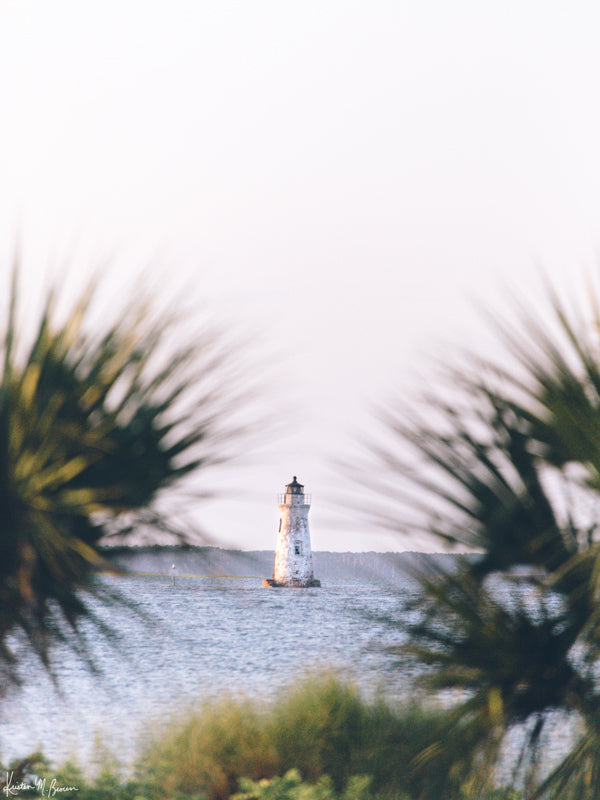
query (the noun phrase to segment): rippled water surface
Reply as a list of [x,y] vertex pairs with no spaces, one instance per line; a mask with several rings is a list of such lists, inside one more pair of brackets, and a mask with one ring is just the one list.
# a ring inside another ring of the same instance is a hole
[[[24,686],[3,703],[0,724],[0,750],[3,760],[25,755],[38,746],[53,760],[75,755],[85,761],[97,734],[123,758],[132,758],[136,741],[155,720],[160,720],[199,698],[225,693],[247,693],[268,699],[278,689],[292,684],[309,670],[333,667],[354,678],[367,693],[381,686],[389,693],[402,692],[407,682],[407,671],[394,666],[384,647],[401,641],[397,629],[378,617],[394,616],[409,592],[409,586],[392,588],[366,581],[338,581],[317,589],[291,590],[263,589],[258,578],[178,578],[175,586],[165,577],[106,578],[108,585],[117,588],[128,601],[124,607],[97,606],[98,614],[120,634],[113,642],[95,632],[89,632],[90,651],[103,676],[95,678],[78,658],[66,649],[57,655],[56,670],[60,694],[34,660],[26,666]],[[133,615],[127,605],[136,605],[142,615]]]

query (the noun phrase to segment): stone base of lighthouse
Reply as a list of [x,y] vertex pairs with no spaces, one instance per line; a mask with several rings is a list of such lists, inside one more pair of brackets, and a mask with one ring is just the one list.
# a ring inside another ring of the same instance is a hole
[[284,582],[280,582],[270,578],[265,578],[262,582],[263,588],[302,588],[321,587],[321,584],[320,580],[312,578],[310,581],[296,581],[292,580]]

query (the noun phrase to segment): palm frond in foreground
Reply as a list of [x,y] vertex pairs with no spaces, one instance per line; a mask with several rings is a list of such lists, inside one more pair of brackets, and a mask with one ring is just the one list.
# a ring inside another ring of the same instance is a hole
[[154,315],[146,304],[133,302],[122,308],[118,318],[93,331],[87,325],[95,292],[90,289],[66,316],[57,314],[54,292],[50,294],[30,342],[19,337],[17,273],[15,269],[1,350],[0,370],[0,665],[5,685],[16,677],[18,668],[14,634],[24,637],[47,666],[51,645],[62,639],[84,648],[78,632],[81,620],[93,616],[85,594],[102,591],[94,578],[99,567],[106,566],[98,544],[102,538],[141,523],[173,531],[174,523],[159,510],[162,495],[195,471],[226,456],[236,432],[228,416],[236,411],[240,394],[229,370],[228,352],[211,333],[183,346],[173,346],[174,319]]
[[[512,371],[473,356],[453,372],[438,393],[429,393],[415,409],[391,407],[383,415],[385,441],[373,448],[363,484],[378,498],[372,520],[405,536],[426,536],[467,553],[451,570],[434,569],[417,574],[423,591],[407,626],[412,637],[407,649],[424,665],[422,682],[432,691],[453,691],[455,700],[449,711],[458,736],[471,743],[469,757],[473,773],[493,777],[507,733],[520,734],[521,747],[511,764],[521,774],[528,797],[544,790],[544,796],[566,798],[565,786],[578,786],[577,798],[599,797],[597,783],[587,778],[600,773],[600,753],[597,748],[600,648],[600,542],[597,511],[600,468],[600,316],[594,296],[580,314],[581,323],[551,294],[552,319],[548,327],[524,310],[520,327],[502,332],[516,361]],[[559,714],[574,723],[572,748],[551,775],[542,754],[545,731]]]

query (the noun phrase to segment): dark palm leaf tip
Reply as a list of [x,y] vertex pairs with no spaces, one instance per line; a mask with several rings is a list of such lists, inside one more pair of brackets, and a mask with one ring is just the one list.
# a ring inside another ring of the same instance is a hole
[[[581,465],[577,483],[594,487],[597,473],[595,464],[600,448],[600,354],[599,320],[586,316],[591,321],[583,331],[576,328],[558,301],[552,297],[555,326],[532,322],[523,309],[521,332],[501,330],[522,370],[518,378],[496,365],[473,356],[459,369],[446,369],[446,378],[437,395],[430,393],[422,400],[418,411],[388,412],[383,416],[388,442],[375,453],[389,486],[391,473],[403,476],[393,491],[403,508],[412,514],[410,528],[417,521],[421,530],[433,533],[436,537],[480,550],[490,547],[490,539],[500,542],[499,536],[489,532],[490,525],[502,528],[502,548],[508,552],[510,537],[518,540],[517,548],[524,563],[538,563],[551,569],[574,553],[576,536],[587,540],[596,522],[575,531],[577,516],[568,513],[566,522],[557,512],[556,491],[549,492],[545,477],[553,466],[563,474],[565,486],[574,485],[574,473],[566,468]],[[401,512],[396,514],[397,527],[407,531]],[[518,557],[516,553],[505,552],[503,563]],[[374,478],[375,488],[383,489],[383,483]],[[546,552],[526,553],[527,547]]]
[[[522,430],[522,421],[514,418],[513,412],[499,406],[496,397],[490,397],[483,387],[473,387],[466,410],[446,407],[435,409],[435,424],[420,421],[414,425],[407,425],[406,418],[386,420],[390,435],[385,449],[379,449],[377,455],[382,465],[383,481],[374,470],[369,485],[385,494],[390,524],[403,530],[422,531],[443,540],[484,553],[488,572],[518,563],[547,566],[549,558],[559,562],[566,552],[560,526],[540,473],[543,466],[538,457],[530,451],[529,440]],[[395,448],[404,452],[404,458],[392,457]],[[396,517],[391,513],[396,501]]]
[[539,599],[533,598],[529,586],[504,584],[488,588],[471,575],[457,573],[448,576],[446,582],[432,581],[428,588],[427,613],[410,625],[411,641],[407,646],[409,652],[417,651],[431,664],[438,664],[439,670],[424,676],[425,683],[440,688],[460,687],[474,691],[500,690],[506,713],[514,720],[523,720],[532,714],[564,706],[568,695],[576,686],[592,692],[593,686],[586,674],[574,666],[570,654],[580,634],[578,627],[571,624],[569,607],[556,596],[541,595]]
[[[550,327],[522,310],[524,336],[512,330],[503,333],[527,380],[518,385],[520,401],[515,403],[516,410],[527,418],[533,427],[533,438],[545,445],[544,456],[549,462],[561,465],[570,461],[586,463],[596,471],[600,438],[598,419],[600,412],[600,320],[596,293],[592,290],[585,295],[587,303],[580,308],[577,315],[568,311],[555,292],[549,291],[554,324]],[[516,382],[508,380],[516,389]]]
[[15,269],[4,336],[0,396],[0,642],[5,653],[6,636],[19,627],[46,664],[51,643],[64,638],[55,622],[56,612],[75,635],[79,618],[90,618],[89,606],[80,601],[80,590],[99,591],[95,575],[108,564],[98,545],[114,531],[135,530],[137,522],[174,533],[173,521],[163,519],[157,504],[166,489],[179,485],[195,468],[225,459],[229,442],[238,432],[227,417],[237,411],[243,388],[236,384],[228,363],[228,353],[214,332],[205,331],[191,344],[172,347],[176,321],[163,314],[157,317],[143,301],[130,303],[101,328],[90,331],[87,326],[95,295],[92,286],[69,313],[61,317],[56,310],[56,292],[49,295],[30,345],[19,339],[17,276]]

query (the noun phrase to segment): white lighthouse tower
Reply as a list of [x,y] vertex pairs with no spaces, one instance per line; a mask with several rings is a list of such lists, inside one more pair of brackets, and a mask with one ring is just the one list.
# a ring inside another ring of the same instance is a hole
[[321,582],[314,578],[308,519],[308,512],[310,508],[310,496],[304,493],[304,486],[298,482],[295,475],[292,482],[286,486],[286,493],[279,496],[279,507],[280,515],[279,530],[275,555],[273,578],[263,580],[263,586],[280,587],[319,587]]

